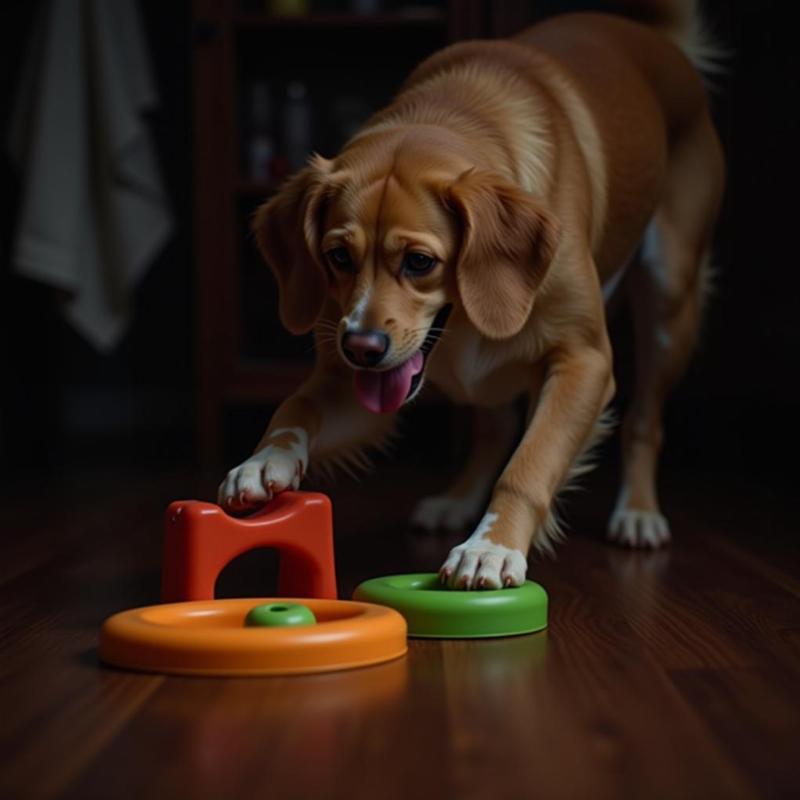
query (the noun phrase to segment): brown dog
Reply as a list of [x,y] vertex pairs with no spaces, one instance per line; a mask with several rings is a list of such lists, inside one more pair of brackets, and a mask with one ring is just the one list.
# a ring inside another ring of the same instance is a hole
[[[440,574],[453,587],[474,588],[521,584],[526,575],[528,547],[548,548],[559,531],[552,510],[556,496],[602,428],[603,412],[615,392],[604,302],[625,275],[635,323],[637,366],[635,394],[623,425],[624,475],[608,536],[631,546],[660,546],[670,537],[658,504],[655,481],[664,397],[683,372],[697,338],[711,239],[723,188],[724,166],[700,75],[685,53],[660,29],[612,16],[576,13],[546,21],[507,41],[464,42],[440,51],[419,66],[391,105],[371,119],[334,160],[315,158],[258,211],[254,227],[258,243],[280,286],[282,323],[293,333],[315,330],[318,361],[310,379],[280,406],[253,457],[230,472],[220,488],[220,502],[237,511],[266,502],[274,493],[299,485],[310,459],[345,459],[365,444],[379,442],[390,429],[393,415],[430,379],[456,402],[474,404],[478,421],[477,446],[463,475],[447,495],[423,501],[414,516],[418,525],[459,528],[478,517],[490,488],[492,498],[472,536],[450,552]],[[513,447],[509,405],[522,394],[531,399],[527,428],[491,490],[490,486]],[[697,22],[679,1],[663,20],[684,24],[674,33],[687,36]]]

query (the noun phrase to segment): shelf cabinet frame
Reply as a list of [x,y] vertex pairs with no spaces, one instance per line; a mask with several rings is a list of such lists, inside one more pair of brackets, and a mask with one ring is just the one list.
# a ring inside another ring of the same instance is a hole
[[296,388],[310,369],[309,364],[284,358],[254,362],[241,357],[240,281],[244,247],[250,246],[241,239],[240,199],[264,200],[275,187],[241,178],[238,159],[236,46],[240,32],[252,29],[283,31],[313,27],[351,28],[369,30],[396,28],[413,36],[414,27],[441,28],[443,43],[497,34],[503,6],[518,0],[447,0],[440,12],[422,15],[382,14],[372,17],[313,15],[302,18],[281,18],[241,11],[236,0],[193,0],[194,49],[193,60],[193,239],[195,270],[195,346],[197,454],[204,466],[217,465],[221,453],[222,409],[233,404],[277,404]]

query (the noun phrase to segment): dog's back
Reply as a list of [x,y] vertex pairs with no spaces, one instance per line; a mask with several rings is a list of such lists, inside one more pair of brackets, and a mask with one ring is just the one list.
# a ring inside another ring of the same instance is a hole
[[[603,227],[608,234],[594,256],[604,281],[632,255],[630,234],[643,228],[659,206],[675,150],[694,136],[706,152],[696,176],[721,194],[722,162],[720,148],[712,125],[702,77],[685,53],[660,30],[615,16],[598,14],[578,14],[555,17],[522,33],[516,39],[550,56],[560,69],[553,87],[556,97],[570,96],[561,89],[566,71],[570,85],[590,111],[591,123],[596,126],[603,146],[606,194]],[[578,116],[580,110],[567,102],[564,110],[574,118],[577,136],[585,136],[588,123]]]
[[[591,195],[592,250],[603,282],[631,258],[643,231],[660,203],[671,150],[691,128],[701,128],[706,153],[696,177],[721,194],[723,173],[721,151],[709,114],[707,97],[699,67],[710,65],[713,47],[708,44],[694,3],[687,0],[632,2],[609,4],[642,22],[612,14],[578,13],[561,15],[535,25],[507,41],[467,41],[435,53],[412,73],[395,102],[377,118],[421,123],[451,107],[458,113],[459,96],[464,95],[473,120],[489,120],[511,146],[514,176],[522,187],[540,196],[550,193],[554,157],[548,141],[553,135],[543,129],[565,115],[569,129],[562,132],[561,181],[567,183],[566,198],[571,205],[577,192]],[[563,148],[563,139],[574,139],[582,157],[586,182],[576,175]],[[508,158],[491,150],[492,138],[484,139],[487,161],[502,170]]]

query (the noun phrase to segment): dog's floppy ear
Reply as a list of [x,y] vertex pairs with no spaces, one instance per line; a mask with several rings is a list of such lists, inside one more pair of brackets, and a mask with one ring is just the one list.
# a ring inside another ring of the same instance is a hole
[[537,291],[555,254],[559,239],[559,226],[554,217],[541,206],[533,196],[492,173],[469,170],[447,189],[446,203],[461,218],[462,236],[456,269],[456,280],[462,303],[469,318],[481,333],[491,339],[507,338],[519,332],[529,317]]
[[328,286],[327,273],[317,257],[325,202],[331,188],[329,178],[333,163],[316,155],[308,165],[288,180],[274,197],[257,210],[252,226],[260,252],[276,277],[280,295],[279,313],[283,325],[294,334],[307,333],[314,325],[322,309]]

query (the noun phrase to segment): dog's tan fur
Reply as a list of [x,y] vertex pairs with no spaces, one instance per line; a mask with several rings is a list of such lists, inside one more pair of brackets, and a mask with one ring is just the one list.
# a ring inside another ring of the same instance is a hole
[[[636,327],[637,373],[635,396],[623,424],[624,480],[609,535],[631,545],[657,546],[669,538],[655,492],[656,461],[661,444],[661,411],[667,391],[681,375],[695,343],[701,311],[703,276],[724,183],[724,166],[700,76],[683,52],[657,29],[613,16],[577,13],[548,20],[506,41],[465,42],[436,53],[416,69],[392,104],[375,116],[332,161],[317,157],[258,212],[254,226],[259,246],[280,284],[282,321],[293,333],[315,329],[318,353],[314,375],[278,409],[256,453],[282,447],[271,431],[305,430],[312,461],[339,456],[387,434],[392,420],[363,410],[353,396],[353,374],[337,348],[347,325],[388,332],[393,346],[379,369],[398,366],[418,350],[437,311],[448,302],[454,306],[445,331],[427,363],[425,375],[455,401],[495,411],[527,392],[533,411],[524,434],[493,487],[481,530],[447,560],[442,574],[453,586],[470,587],[520,583],[518,561],[502,555],[546,546],[554,498],[592,437],[615,390],[602,289],[624,269]],[[496,441],[470,459],[469,473],[446,498],[417,515],[425,525],[447,524],[460,498],[489,484],[476,466],[501,467]],[[248,462],[230,473],[220,489],[220,501],[237,510],[256,505],[287,486],[241,477]],[[400,267],[404,252],[428,253],[440,263],[429,276],[409,278]],[[346,247],[356,267],[351,273],[333,269],[325,254]]]

